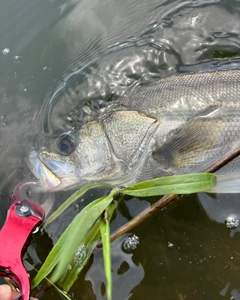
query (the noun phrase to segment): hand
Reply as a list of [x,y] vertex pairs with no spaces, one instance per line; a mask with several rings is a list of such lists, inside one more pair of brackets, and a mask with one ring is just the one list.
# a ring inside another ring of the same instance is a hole
[[[0,285],[0,300],[10,300],[18,298],[20,295],[20,293],[16,292],[11,290],[10,286],[6,284],[2,284],[4,285]],[[38,300],[35,298],[31,297],[31,300]]]

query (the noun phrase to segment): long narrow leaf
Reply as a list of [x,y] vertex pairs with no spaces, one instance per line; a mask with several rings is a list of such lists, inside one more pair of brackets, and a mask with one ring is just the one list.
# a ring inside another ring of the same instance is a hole
[[59,264],[62,264],[59,268],[60,271],[56,270],[53,277],[51,281],[55,282],[59,279],[66,269],[67,265],[72,258],[78,246],[83,242],[86,235],[90,228],[93,226],[97,219],[106,208],[111,202],[117,190],[113,190],[108,196],[105,196],[93,201],[80,212],[73,220],[61,236],[50,252],[44,263],[36,276],[33,281],[33,286],[36,287],[45,277],[49,275],[54,268]]
[[78,190],[67,199],[54,213],[49,216],[44,225],[45,227],[55,220],[58,216],[74,202],[84,195],[87,191],[94,188],[103,187],[108,187],[109,185],[102,183],[96,183],[94,184],[89,184],[85,186]]
[[108,213],[108,210],[106,210],[104,220],[102,219],[100,222],[100,228],[103,247],[104,266],[106,279],[107,281],[107,296],[108,300],[111,300],[112,298],[112,281],[111,262],[111,251],[110,232],[110,225]]
[[216,185],[216,177],[214,174],[204,173],[197,174],[191,174],[171,176],[164,177],[146,181],[136,184],[130,187],[125,188],[120,191],[123,194],[139,197],[146,197],[163,195],[174,194],[188,194],[200,192],[208,190],[212,188]]
[[[54,286],[54,287],[64,298],[68,300],[72,300],[69,296],[56,285],[52,282],[46,277],[45,279],[53,286]],[[36,271],[34,272],[38,272],[38,270],[31,264],[27,261],[24,261],[24,264],[30,267]]]
[[[86,256],[82,259],[78,261],[77,262],[75,258],[73,258],[70,264],[71,266],[70,270],[68,270],[58,283],[59,286],[64,290],[68,292],[70,288],[71,288],[78,276],[78,275],[86,264],[88,260],[96,246],[99,241],[101,235],[100,232],[100,221],[97,221],[88,233],[85,239],[84,244],[86,251]],[[109,213],[109,218],[111,219],[116,207],[115,203],[111,203],[109,207],[107,208]]]
[[33,280],[32,281],[32,288],[36,288],[44,278],[46,278],[51,272],[57,264],[58,263],[61,252],[62,251],[66,241],[66,238],[67,234],[63,234],[55,245],[50,252],[47,257],[44,263]]
[[69,265],[71,266],[64,275],[58,282],[58,284],[61,288],[67,292],[68,292],[70,288],[71,288],[78,276],[78,275],[82,270],[88,261],[93,251],[96,247],[100,238],[99,223],[98,221],[92,228],[89,232],[86,238],[84,245],[81,245],[85,248],[85,252],[82,256],[82,258],[83,259],[74,257],[70,263]]
[[92,202],[87,206],[77,215],[64,233],[68,230],[68,238],[63,249],[61,254],[61,258],[53,274],[50,278],[54,283],[60,278],[67,268],[67,267],[75,253],[78,246],[84,243],[84,239],[88,232],[104,210],[105,210],[112,201],[117,190],[113,190],[109,195],[98,199]]

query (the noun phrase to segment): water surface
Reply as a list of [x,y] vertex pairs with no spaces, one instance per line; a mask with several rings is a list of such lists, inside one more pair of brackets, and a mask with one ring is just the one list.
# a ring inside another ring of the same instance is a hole
[[[1,204],[0,221],[4,222],[10,193],[18,182],[32,178],[26,163],[26,157],[33,147],[39,147],[62,131],[69,129],[77,122],[81,124],[83,117],[131,89],[173,74],[221,68],[228,69],[239,66],[240,51],[239,42],[240,26],[239,1],[180,1],[98,0],[47,1],[24,0],[11,2],[5,0],[1,2],[0,19],[0,175]],[[183,197],[138,228],[112,243],[113,271],[113,300],[134,299],[240,299],[239,271],[240,267],[239,228],[230,228],[228,218],[240,219],[240,195],[209,195],[203,194]],[[89,193],[69,210],[44,233],[36,238],[29,249],[27,259],[38,267],[67,225],[83,206],[100,195],[101,190]],[[106,299],[102,255],[101,250],[96,250],[93,257],[69,293],[73,299]],[[148,199],[129,198],[118,210],[112,224],[113,231],[151,204]],[[125,251],[122,246],[124,239],[134,234],[139,238],[139,244],[134,250]],[[41,299],[62,299],[56,291],[50,289]],[[58,192],[54,209],[72,192]],[[39,202],[40,196],[35,195]]]

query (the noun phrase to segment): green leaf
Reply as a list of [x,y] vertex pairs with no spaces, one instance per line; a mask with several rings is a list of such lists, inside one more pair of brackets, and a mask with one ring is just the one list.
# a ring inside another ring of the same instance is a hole
[[[117,190],[113,190],[108,196],[104,196],[92,202],[81,211],[74,219],[62,235],[51,251],[37,275],[33,281],[33,286],[37,286],[42,280],[54,270],[51,279],[55,283],[61,278],[59,284],[64,290],[68,291],[76,279],[78,275],[88,260],[95,247],[100,236],[100,226],[102,234],[104,246],[104,260],[107,282],[107,291],[108,299],[111,299],[111,262],[109,258],[110,254],[110,241],[108,241],[108,230],[107,225],[98,220],[100,216],[112,202]],[[159,178],[135,184],[134,186],[122,189],[120,193],[140,197],[145,197],[172,194],[187,194],[194,193],[211,189],[216,183],[216,176],[213,174],[199,173],[201,174],[191,174],[174,176]],[[85,193],[88,189],[100,186],[107,186],[103,184],[91,184],[81,189],[72,195],[48,220],[46,224],[51,222],[65,209]],[[80,264],[75,262],[74,255],[77,248],[82,245],[87,249],[86,255]],[[69,266],[72,270],[67,270]],[[112,209],[111,214],[113,213],[114,209]]]
[[[84,267],[88,261],[93,251],[96,247],[100,238],[99,222],[96,222],[87,235],[84,244],[82,245],[85,249],[85,255],[83,255],[82,259],[77,259],[76,257],[76,253],[70,264],[71,267],[67,271],[61,278],[58,284],[61,288],[67,292],[68,292],[70,288],[71,288],[78,276],[78,275]],[[77,250],[78,252],[78,250],[81,246],[79,246]]]
[[106,210],[104,215],[104,219],[100,219],[100,229],[103,247],[104,266],[106,279],[107,281],[107,296],[108,300],[112,300],[112,281],[111,262],[111,251],[110,232],[110,228],[109,215],[108,210]]
[[32,281],[32,288],[36,288],[44,278],[51,273],[51,272],[57,264],[58,263],[61,252],[62,251],[66,241],[66,234],[64,235],[65,231],[52,249],[48,255],[44,263],[33,280]]
[[[46,277],[45,279],[53,286],[54,286],[54,287],[64,298],[68,300],[73,300],[65,293],[67,292],[63,291],[57,286]],[[31,264],[27,261],[24,261],[24,264],[30,267],[30,268],[35,270],[35,272],[38,272],[38,270]],[[33,287],[32,285],[32,289],[33,291]]]
[[96,184],[89,184],[83,187],[78,190],[67,199],[55,212],[48,217],[44,225],[45,227],[55,220],[60,214],[74,202],[84,195],[87,191],[94,188],[103,187],[109,187],[109,185],[102,183],[98,183],[100,184],[94,183]]
[[68,227],[63,234],[64,236],[67,231],[67,238],[65,241],[65,246],[62,251],[61,258],[58,263],[54,272],[50,279],[55,283],[62,275],[66,270],[68,265],[71,261],[75,254],[76,250],[80,245],[84,243],[84,240],[88,232],[99,217],[104,211],[112,201],[116,193],[115,189],[107,196],[102,197],[92,202],[87,206],[76,216],[72,222]]
[[105,196],[93,201],[80,212],[73,220],[61,236],[50,252],[44,263],[36,276],[33,281],[33,286],[35,287],[57,266],[51,278],[50,277],[51,281],[56,282],[62,275],[66,270],[69,263],[72,259],[79,245],[83,244],[84,239],[88,232],[94,224],[101,214],[112,201],[116,192],[115,188],[108,196]]
[[[78,276],[78,275],[86,264],[90,257],[97,244],[98,243],[101,236],[100,233],[100,221],[97,221],[88,233],[84,241],[84,245],[86,250],[86,256],[82,259],[78,261],[77,262],[75,257],[73,258],[70,264],[71,265],[71,269],[67,271],[58,283],[58,284],[63,290],[67,291],[71,288]],[[110,220],[116,208],[116,207],[115,203],[111,203],[109,207],[107,208],[109,212]]]
[[182,175],[170,176],[149,180],[144,182],[138,183],[130,187],[125,188],[120,190],[120,193],[138,197],[146,197],[163,195],[174,194],[188,194],[200,192],[208,190],[212,188],[216,185],[216,177],[214,174],[206,173],[200,173],[198,174],[190,174]]

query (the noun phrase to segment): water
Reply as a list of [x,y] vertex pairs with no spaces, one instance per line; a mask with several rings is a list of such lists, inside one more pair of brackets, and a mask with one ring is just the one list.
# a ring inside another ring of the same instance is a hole
[[[27,0],[11,2],[4,0],[1,2],[0,19],[0,160],[1,164],[0,173],[0,224],[4,222],[10,193],[18,182],[32,178],[25,160],[32,147],[39,147],[62,131],[72,127],[74,123],[81,123],[84,117],[126,91],[168,75],[219,67],[226,69],[239,65],[240,54],[239,39],[240,30],[239,1],[193,1],[181,1],[97,0],[45,1]],[[144,224],[112,243],[114,300],[133,299],[240,299],[239,268],[240,264],[239,237],[240,195],[211,195],[202,194],[183,197]],[[85,205],[106,191],[92,191],[65,212],[60,220],[49,226],[48,232],[36,237],[28,251],[28,261],[38,267],[69,222]],[[96,251],[70,292],[73,299],[106,299],[102,255],[101,249]],[[129,198],[118,210],[112,225],[113,231],[150,205],[147,199]],[[45,294],[41,299],[63,299],[53,288]],[[55,194],[56,199],[55,208],[71,193],[69,191]],[[128,247],[135,235],[137,242],[135,249]],[[31,195],[39,202],[42,195]]]

